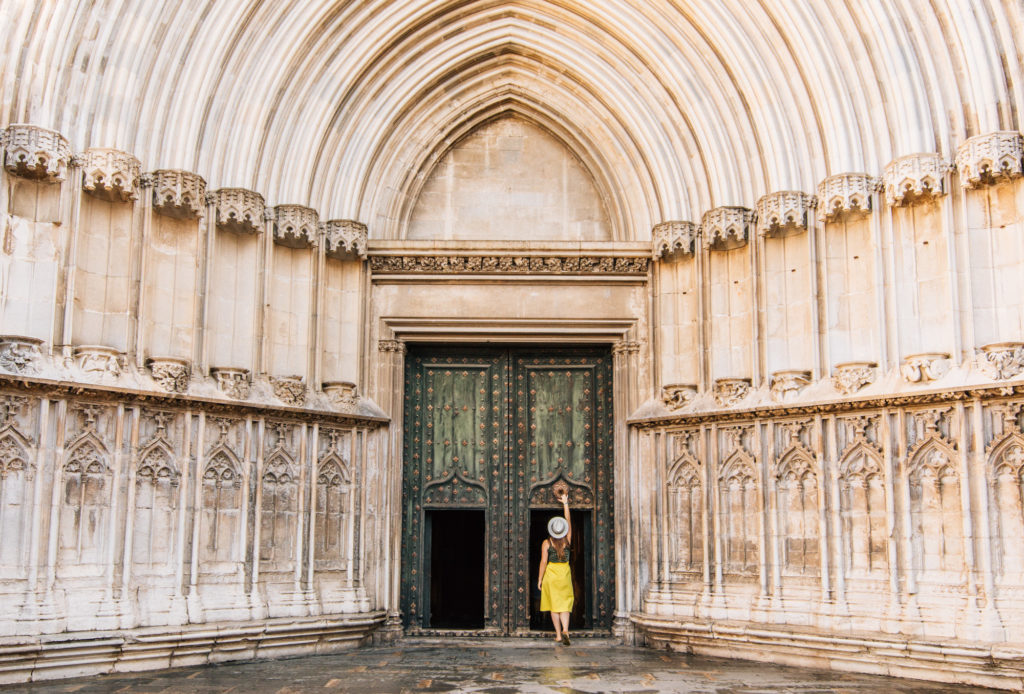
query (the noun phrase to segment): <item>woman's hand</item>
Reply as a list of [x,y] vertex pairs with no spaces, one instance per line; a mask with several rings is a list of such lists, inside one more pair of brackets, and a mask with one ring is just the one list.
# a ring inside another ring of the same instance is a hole
[[543,579],[539,579],[537,585],[538,589],[542,590],[542,587]]
[[560,497],[559,501],[564,505],[568,505],[568,493],[566,492]]

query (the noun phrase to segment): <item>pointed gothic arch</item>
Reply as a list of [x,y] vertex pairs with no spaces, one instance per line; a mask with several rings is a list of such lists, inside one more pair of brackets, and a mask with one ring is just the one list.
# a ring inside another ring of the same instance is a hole
[[723,463],[719,477],[719,532],[723,555],[722,564],[725,572],[753,574],[758,568],[761,539],[761,519],[760,486],[754,459],[744,448],[737,448]]
[[988,451],[989,489],[994,540],[994,562],[997,573],[1002,580],[1018,584],[1024,580],[1024,436],[1018,431],[1012,431],[991,444]]
[[352,474],[347,460],[336,451],[331,450],[318,461],[317,470],[315,506],[314,555],[318,568],[325,570],[349,570],[353,544],[354,498],[352,491]]
[[180,475],[175,452],[165,437],[157,436],[139,451],[135,474],[135,484],[132,559],[137,571],[167,566],[173,561],[172,551],[177,533],[176,512],[179,507]]
[[705,557],[704,544],[705,486],[703,480],[703,465],[687,452],[673,462],[668,475],[668,487],[669,569],[675,572],[695,572],[701,569]]
[[905,472],[910,495],[911,528],[909,527],[913,566],[921,578],[958,575],[963,571],[964,541],[962,520],[961,479],[957,464],[958,452],[940,435],[934,432],[917,442],[908,453]]
[[881,451],[867,439],[861,438],[850,445],[842,454],[839,461],[840,515],[843,530],[841,536],[844,566],[850,576],[881,575],[888,569],[886,497],[886,482],[883,469],[883,457]]
[[110,520],[110,480],[109,453],[104,443],[92,429],[87,429],[68,446],[61,476],[62,488],[61,507],[59,515],[59,544],[58,553],[61,562],[68,566],[79,564],[93,567],[93,571],[100,571],[99,566],[103,560],[108,539],[107,527]]
[[814,456],[801,443],[794,443],[785,450],[774,466],[776,503],[776,521],[780,534],[781,561],[784,572],[797,575],[817,575],[820,571],[820,530],[818,518],[821,501],[818,486],[818,475]]

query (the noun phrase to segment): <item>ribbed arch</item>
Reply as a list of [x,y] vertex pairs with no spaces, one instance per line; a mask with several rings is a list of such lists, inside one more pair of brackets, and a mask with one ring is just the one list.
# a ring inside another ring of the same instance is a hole
[[183,168],[203,175],[212,187],[241,186],[258,190],[271,202],[313,205],[323,217],[360,217],[371,223],[396,207],[378,174],[409,162],[412,152],[434,152],[444,137],[514,86],[521,101],[566,127],[575,123],[575,142],[589,143],[591,160],[634,169],[634,181],[608,181],[631,225],[622,237],[644,237],[653,219],[696,219],[711,206],[752,204],[761,194],[783,189],[811,190],[825,176],[850,170],[877,173],[892,157],[936,149],[948,157],[967,136],[1000,129],[1019,130],[1024,104],[1023,6],[1013,1],[844,0],[825,3],[710,0],[407,0],[403,2],[312,0],[185,0],[175,3],[117,0],[89,3],[47,3],[13,0],[0,9],[9,39],[0,50],[0,126],[25,121],[61,131],[77,150],[106,145],[138,155],[146,169]]

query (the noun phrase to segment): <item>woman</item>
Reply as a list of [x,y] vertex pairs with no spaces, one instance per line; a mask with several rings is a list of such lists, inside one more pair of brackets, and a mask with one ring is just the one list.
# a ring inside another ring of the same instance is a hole
[[555,642],[570,646],[569,631],[569,616],[573,607],[574,597],[569,565],[569,549],[572,535],[567,494],[563,494],[560,500],[563,505],[564,517],[552,517],[548,524],[549,538],[542,543],[538,586],[541,590],[541,611],[550,611],[556,634]]

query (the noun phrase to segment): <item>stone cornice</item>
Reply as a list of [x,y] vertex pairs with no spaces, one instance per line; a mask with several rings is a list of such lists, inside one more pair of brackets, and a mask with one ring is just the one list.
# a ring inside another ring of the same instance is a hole
[[647,273],[651,261],[649,257],[592,256],[490,255],[371,255],[369,260],[371,272],[382,274],[539,274],[547,275],[615,274],[641,275]]
[[997,131],[969,138],[958,147],[956,157],[956,167],[958,171],[961,185],[966,188],[972,188],[996,182],[1001,179],[1006,180],[1024,175],[1024,137],[1017,131]]
[[363,415],[345,414],[324,410],[237,401],[228,401],[198,396],[163,392],[145,391],[92,384],[75,383],[20,375],[0,374],[0,389],[35,395],[40,397],[59,398],[73,397],[81,399],[144,405],[153,407],[202,410],[207,413],[270,416],[276,418],[293,418],[306,422],[318,422],[339,425],[354,425],[375,428],[389,423],[389,418]]
[[698,236],[699,229],[697,225],[689,221],[665,221],[654,226],[652,232],[652,257],[655,261],[665,256],[678,253],[685,255],[693,255],[695,243]]
[[954,388],[836,400],[788,406],[781,405],[729,410],[713,410],[645,418],[632,418],[627,420],[628,425],[643,428],[689,426],[714,423],[718,424],[771,418],[812,416],[818,414],[840,414],[866,410],[924,405],[935,405],[976,400],[993,400],[1024,395],[1024,381],[1017,381],[1012,383],[1001,385]]

